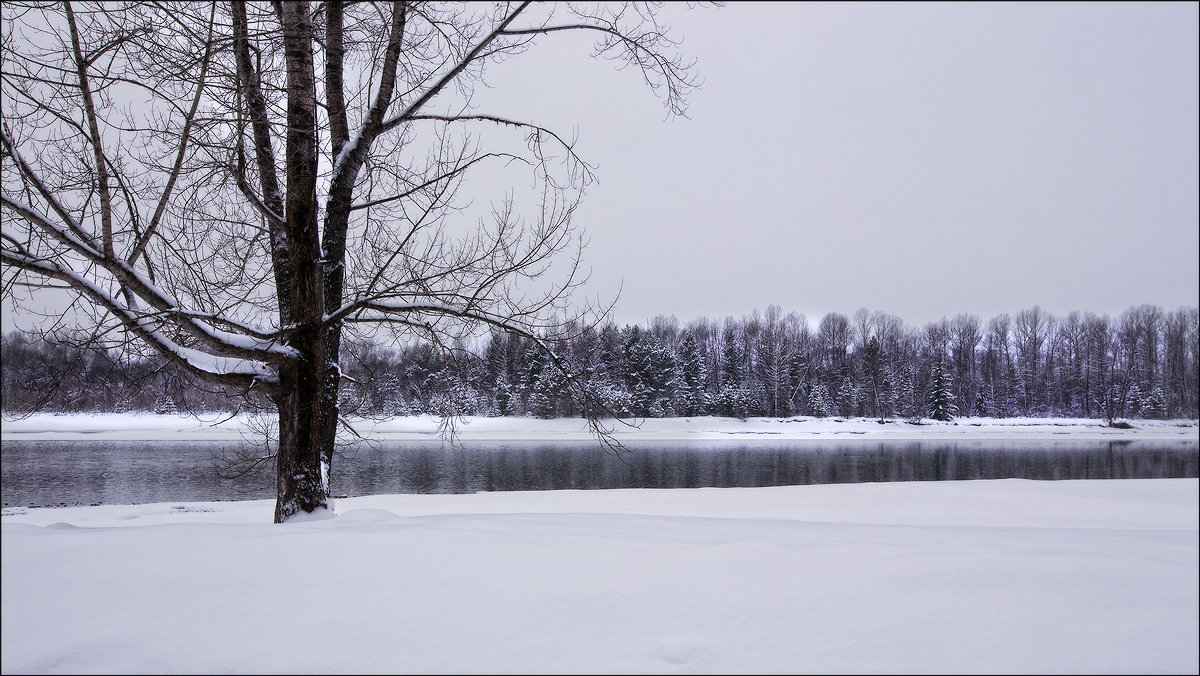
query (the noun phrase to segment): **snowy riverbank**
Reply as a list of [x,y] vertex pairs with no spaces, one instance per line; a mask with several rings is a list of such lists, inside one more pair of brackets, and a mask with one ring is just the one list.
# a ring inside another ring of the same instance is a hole
[[[926,420],[916,426],[895,418],[883,425],[870,418],[749,418],[697,417],[637,420],[634,426],[609,420],[614,436],[622,440],[709,440],[735,437],[756,437],[764,439],[860,439],[869,438],[907,440],[934,439],[1047,439],[1112,440],[1120,439],[1169,440],[1200,439],[1200,423],[1196,420],[1134,420],[1132,429],[1111,428],[1098,419],[1057,418],[959,418],[949,423]],[[174,415],[134,414],[38,414],[25,418],[0,420],[0,439],[234,439],[254,434],[255,424],[245,416],[206,415],[199,418]],[[593,437],[581,419],[558,419],[466,417],[457,425],[456,432],[463,439],[496,440],[585,440]],[[355,420],[355,429],[366,437],[384,439],[426,439],[438,436],[438,420],[431,416],[412,416],[381,420]]]
[[[758,488],[640,489],[381,495],[336,499],[331,518],[272,525],[273,500],[4,509],[0,522],[2,577],[0,672],[25,673],[1196,673],[1200,655],[1200,482],[1195,479],[1045,481],[997,480],[836,484]],[[1059,440],[1198,440],[1197,421],[1134,421],[1134,429],[1110,429],[1097,420],[971,419],[921,425],[858,419],[705,419],[652,419],[614,429],[621,441],[650,440]],[[255,433],[252,420],[135,415],[41,415],[2,422],[2,439],[234,439]],[[591,438],[580,419],[472,418],[457,428],[463,440],[571,440]],[[430,416],[358,422],[360,432],[377,439],[436,439],[438,421]]]
[[1194,479],[1044,482],[1011,480],[816,485],[769,488],[575,491],[373,496],[336,500],[334,519],[272,525],[272,500],[4,510],[2,521],[2,672],[16,673],[1196,673],[1200,656],[1200,482]]

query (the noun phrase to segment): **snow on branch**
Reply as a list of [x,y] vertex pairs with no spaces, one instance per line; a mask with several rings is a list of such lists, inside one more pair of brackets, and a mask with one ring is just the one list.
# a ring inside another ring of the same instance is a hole
[[[278,337],[261,334],[240,334],[215,328],[212,324],[201,319],[203,315],[184,310],[178,301],[137,270],[115,255],[110,255],[81,240],[75,233],[83,231],[71,220],[66,227],[55,224],[53,220],[30,205],[4,194],[0,198],[0,206],[10,210],[39,231],[62,244],[91,264],[109,273],[121,284],[123,291],[145,301],[160,314],[170,317],[177,326],[202,341],[215,352],[225,357],[267,361],[296,356],[295,351],[280,344]],[[92,283],[70,269],[69,265],[55,263],[52,267],[69,277],[53,276],[78,288],[75,279],[90,287]],[[6,152],[15,158],[19,157],[19,152],[5,141]],[[22,238],[6,231],[4,237],[13,242],[21,242]],[[65,210],[48,198],[55,212],[66,214]],[[36,177],[26,165],[21,167],[22,175]],[[60,251],[53,257],[60,261],[66,260],[66,253]],[[23,254],[14,251],[14,261],[21,260]],[[239,326],[235,321],[222,321],[226,326]],[[128,312],[135,312],[126,304],[121,304]]]
[[[105,309],[129,330],[159,352],[193,373],[216,381],[248,388],[257,383],[275,383],[279,378],[271,366],[260,361],[216,355],[181,345],[167,337],[155,326],[156,318],[152,315],[137,314],[119,299],[76,272],[52,261],[36,258],[8,248],[0,250],[0,260],[8,265],[67,283],[72,289],[86,296],[97,305]],[[10,239],[6,232],[5,239]]]

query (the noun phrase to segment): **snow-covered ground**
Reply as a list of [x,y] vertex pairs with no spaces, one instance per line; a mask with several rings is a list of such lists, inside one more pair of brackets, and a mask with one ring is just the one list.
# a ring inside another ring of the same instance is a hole
[[[1198,673],[1200,660],[1200,480],[1180,479],[1039,482],[1011,479],[990,481],[839,484],[762,488],[509,492],[466,495],[379,495],[336,500],[332,518],[272,525],[273,500],[4,510],[0,523],[2,673]],[[641,421],[640,427],[614,426],[620,440],[807,439],[1198,439],[1198,421],[1134,421],[1134,430],[1110,429],[1097,420],[973,419],[917,426],[864,419],[739,419],[707,417]],[[228,439],[254,433],[250,420],[148,415],[42,415],[2,422],[2,439]],[[462,439],[587,439],[591,435],[580,420],[473,418],[457,427]],[[357,424],[362,433],[378,439],[425,439],[438,434],[435,418],[415,417]]]
[[[1056,418],[959,418],[949,423],[926,420],[915,426],[896,418],[883,425],[871,418],[749,418],[696,417],[692,418],[646,419],[626,422],[608,421],[614,437],[623,440],[713,440],[735,436],[787,439],[877,438],[882,439],[1053,439],[1106,440],[1122,439],[1175,440],[1200,438],[1200,423],[1196,420],[1132,420],[1133,429],[1111,428],[1098,419]],[[210,415],[198,418],[173,415],[135,414],[86,414],[66,415],[38,414],[25,418],[0,420],[0,439],[231,439],[254,433],[254,423],[245,416]],[[455,428],[461,439],[498,440],[581,440],[593,437],[581,419],[558,419],[466,417]],[[432,416],[410,416],[380,421],[359,419],[353,424],[361,435],[381,439],[424,439],[438,435],[438,419]]]
[[333,519],[271,525],[272,501],[194,503],[4,510],[2,522],[2,672],[14,673],[1197,673],[1200,662],[1199,480],[1185,479],[1034,482],[1011,480],[852,484],[736,489],[629,490],[374,496],[337,500]]

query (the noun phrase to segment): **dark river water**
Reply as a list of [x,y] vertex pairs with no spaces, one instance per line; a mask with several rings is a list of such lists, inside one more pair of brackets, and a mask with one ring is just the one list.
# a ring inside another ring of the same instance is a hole
[[[593,442],[464,442],[458,448],[436,441],[385,441],[350,448],[334,461],[330,490],[339,496],[397,493],[467,493],[483,491],[638,488],[743,487],[836,483],[1019,478],[1045,480],[1198,477],[1200,439],[1177,441],[1079,441],[859,442],[775,441],[633,442],[620,458]],[[0,453],[0,495],[4,506],[48,506],[274,498],[274,489],[268,467],[232,479],[223,460],[239,451],[239,442],[189,441],[80,441],[4,441]]]

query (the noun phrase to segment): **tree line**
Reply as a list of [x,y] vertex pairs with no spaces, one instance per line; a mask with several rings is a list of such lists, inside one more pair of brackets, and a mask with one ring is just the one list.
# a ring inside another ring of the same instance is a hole
[[[450,345],[416,341],[399,347],[355,341],[341,351],[341,410],[362,416],[439,415],[574,417],[585,414],[567,390],[570,377],[614,415],[640,418],[713,415],[739,417],[838,416],[948,420],[955,416],[1128,418],[1197,418],[1200,375],[1200,323],[1196,307],[1167,311],[1151,304],[1132,307],[1117,318],[1083,311],[1057,317],[1037,307],[983,320],[965,313],[917,327],[885,312],[828,313],[812,326],[803,315],[772,306],[739,318],[700,318],[683,325],[674,317],[657,317],[645,325],[564,326],[559,332],[534,338],[502,332]],[[48,343],[19,332],[3,336],[2,405],[5,412],[235,411],[242,403],[239,390],[209,386],[163,358],[122,358],[117,352],[66,343]],[[553,355],[535,343],[537,338],[556,347]],[[563,371],[556,359],[573,367],[574,377]]]

